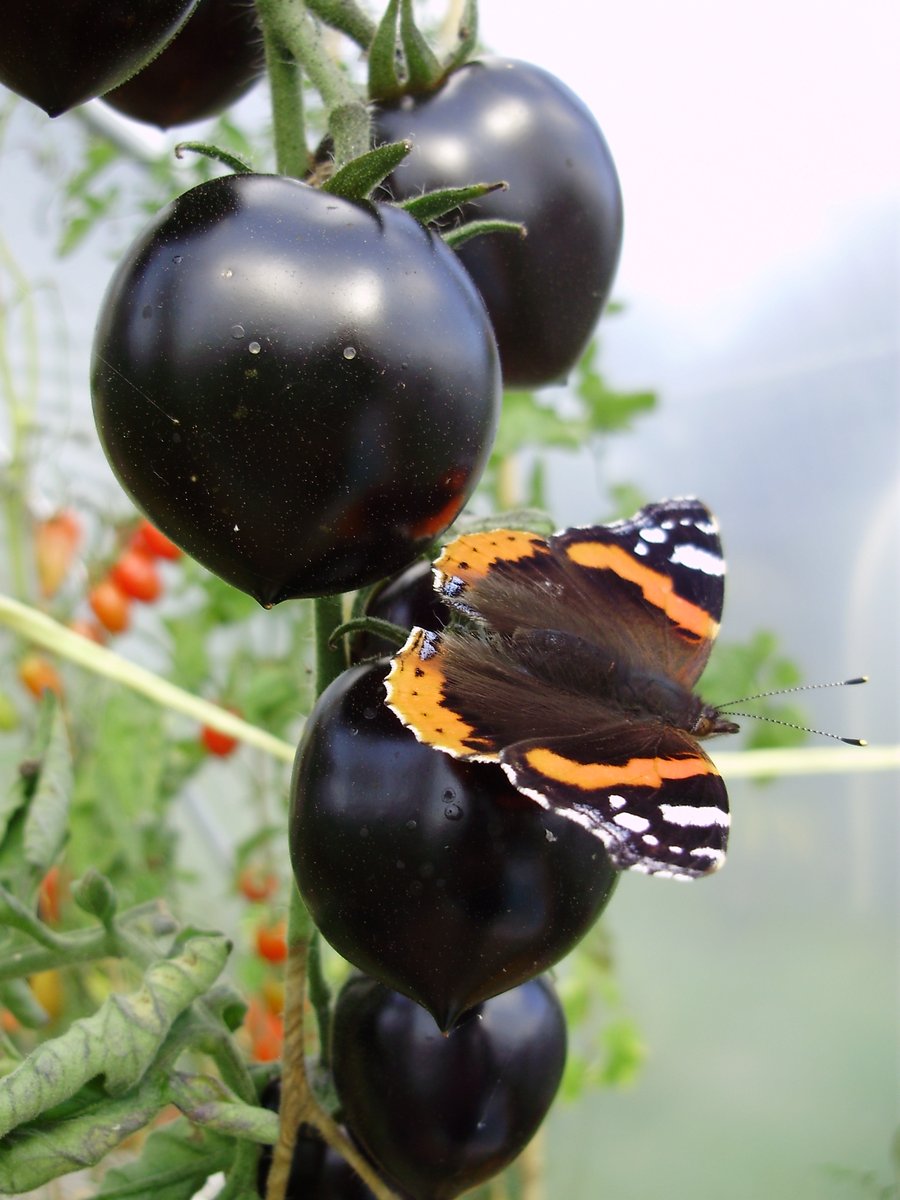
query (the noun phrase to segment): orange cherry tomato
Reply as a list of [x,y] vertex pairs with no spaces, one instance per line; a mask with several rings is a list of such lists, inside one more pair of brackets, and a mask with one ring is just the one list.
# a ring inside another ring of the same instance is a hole
[[38,698],[47,690],[54,692],[57,696],[61,696],[63,691],[63,684],[60,676],[54,665],[46,658],[37,654],[28,654],[20,660],[17,670],[19,678],[22,683],[34,697]]
[[57,864],[49,868],[41,882],[38,892],[38,904],[40,917],[45,922],[52,925],[59,925],[61,914],[61,893],[62,883],[60,866]]
[[144,603],[151,603],[158,598],[162,590],[162,581],[154,559],[148,555],[132,548],[124,551],[110,569],[110,577],[123,593]]
[[274,873],[265,871],[258,866],[246,866],[239,872],[237,883],[238,889],[245,898],[251,901],[262,901],[268,899],[278,890],[278,878]]
[[260,997],[255,996],[250,999],[244,1025],[250,1040],[252,1057],[258,1062],[276,1061],[281,1055],[284,1035],[283,1022],[280,1016],[272,1012],[268,1006]]
[[88,602],[98,620],[110,633],[120,633],[128,628],[130,621],[131,598],[123,592],[111,578],[105,578],[93,586],[88,593]]
[[46,598],[53,597],[68,574],[76,555],[83,533],[80,519],[72,510],[64,509],[48,519],[38,523],[35,532],[35,560],[41,594]]
[[271,926],[259,926],[256,931],[256,949],[259,956],[274,964],[279,964],[285,961],[287,955],[286,922],[282,920]]
[[155,557],[170,560],[176,560],[182,556],[181,549],[146,519],[142,519],[138,525],[130,540],[131,547],[140,552]]

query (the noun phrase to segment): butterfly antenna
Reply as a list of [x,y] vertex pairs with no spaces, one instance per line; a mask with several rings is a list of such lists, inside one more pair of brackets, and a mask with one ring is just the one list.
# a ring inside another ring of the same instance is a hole
[[[822,683],[798,685],[794,687],[764,692],[727,702],[717,706],[721,710],[730,709],[735,704],[814,689],[856,685],[868,682],[868,676],[861,676],[846,680]],[[815,729],[761,714],[754,714],[732,711],[729,715],[764,721],[800,731],[830,738],[853,746],[864,746],[868,743],[863,739],[845,737],[823,730]]]
[[[869,682],[869,676],[860,676],[846,680],[807,684],[803,684],[787,688],[774,690],[743,697],[717,705],[718,709],[726,709],[737,703],[745,703],[759,699],[784,695],[808,690],[857,685]],[[738,714],[733,715],[746,716],[747,714]]]

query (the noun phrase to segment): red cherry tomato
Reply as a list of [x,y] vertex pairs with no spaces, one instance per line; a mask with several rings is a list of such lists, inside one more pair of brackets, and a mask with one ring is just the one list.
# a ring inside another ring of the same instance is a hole
[[121,633],[129,627],[131,600],[111,578],[105,578],[92,587],[88,594],[88,603],[100,623],[111,633]]
[[200,732],[200,741],[209,753],[219,757],[228,757],[234,752],[238,745],[239,741],[236,737],[219,731],[208,725],[202,725]]
[[126,549],[110,569],[110,577],[125,595],[146,603],[151,603],[158,598],[162,590],[162,581],[153,558],[134,549]]
[[256,929],[256,947],[258,955],[272,963],[278,964],[284,962],[287,956],[286,923],[282,920],[271,926],[261,926]]
[[182,556],[182,552],[180,548],[146,519],[142,519],[130,539],[131,548],[152,557],[170,560],[176,560]]

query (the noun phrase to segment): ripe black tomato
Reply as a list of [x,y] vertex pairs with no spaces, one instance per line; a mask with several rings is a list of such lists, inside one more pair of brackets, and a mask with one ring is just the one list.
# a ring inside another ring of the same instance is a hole
[[390,193],[401,199],[429,189],[506,179],[510,188],[464,206],[458,219],[489,218],[523,222],[528,230],[526,239],[501,233],[476,238],[462,245],[457,253],[481,291],[497,336],[505,385],[531,387],[560,381],[574,365],[585,348],[607,298],[617,266],[622,236],[622,199],[614,162],[601,132],[589,110],[563,83],[539,67],[515,60],[488,57],[465,64],[434,93],[375,106],[374,117],[376,143],[412,139],[415,148],[386,182]]
[[260,76],[264,68],[264,52],[254,7],[248,0],[199,0],[197,9],[175,39],[151,62],[136,75],[103,97],[105,102],[129,117],[164,128],[200,120],[219,113],[243,95]]
[[566,1032],[564,1017],[551,985],[538,978],[483,1003],[449,1034],[442,1034],[429,1014],[411,1000],[368,978],[357,976],[344,985],[335,1006],[332,1043],[333,1077],[347,1125],[375,1164],[415,1200],[449,1200],[502,1170],[518,1155],[539,1127],[556,1093],[565,1064]]
[[123,487],[158,529],[211,570],[268,606],[288,598],[342,592],[373,582],[413,561],[453,521],[477,482],[490,450],[500,398],[499,368],[493,332],[475,286],[444,243],[398,208],[343,200],[282,176],[236,175],[200,184],[163,210],[128,251],[106,292],[95,336],[92,375],[95,420],[105,452]]
[[198,0],[142,0],[138,3],[112,4],[105,0],[30,0],[26,3],[6,4],[3,15],[3,36],[0,45],[0,82],[44,109],[52,118],[122,83],[162,50],[191,12]]
[[601,844],[569,820],[544,810],[514,789],[498,765],[461,762],[418,741],[384,704],[384,660],[349,668],[323,692],[308,720],[298,749],[291,786],[290,851],[298,888],[324,938],[355,966],[427,1007],[443,1030],[451,1027],[465,1010],[542,972],[562,958],[589,929],[611,895],[617,876]]

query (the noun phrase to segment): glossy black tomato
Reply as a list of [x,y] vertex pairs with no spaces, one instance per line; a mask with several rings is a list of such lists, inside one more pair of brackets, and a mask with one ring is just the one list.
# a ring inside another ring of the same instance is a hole
[[566,1023],[552,987],[543,979],[535,979],[483,1003],[447,1035],[442,1034],[429,1014],[408,998],[366,977],[352,978],[341,991],[335,1007],[332,1044],[333,1077],[346,1122],[371,1159],[414,1200],[450,1200],[508,1166],[536,1132],[552,1102],[562,1076],[566,1053]]
[[263,44],[253,5],[246,0],[199,0],[196,10],[174,40],[150,63],[125,83],[106,94],[102,99],[116,110],[132,118],[164,128],[200,120],[218,113],[242,96],[260,76],[264,68]]
[[142,0],[138,3],[112,4],[107,0],[31,0],[4,5],[2,41],[0,45],[0,82],[44,109],[52,118],[122,83],[160,52],[190,14],[198,0]]
[[[285,1200],[372,1200],[373,1193],[341,1155],[324,1142],[315,1129],[302,1123],[296,1138],[290,1173],[285,1194]],[[272,1148],[264,1145],[260,1151],[257,1172],[257,1192],[264,1197],[272,1158]],[[280,1104],[280,1080],[276,1079],[266,1086],[260,1098],[262,1106],[277,1112]]]
[[523,222],[529,232],[524,240],[504,233],[478,237],[462,245],[458,253],[484,297],[497,337],[506,386],[533,387],[564,379],[585,348],[610,291],[618,261],[622,235],[622,199],[615,166],[604,138],[589,110],[563,83],[539,67],[515,60],[486,58],[463,65],[434,93],[375,107],[376,142],[412,139],[415,148],[388,180],[391,193],[399,199],[442,186],[458,186],[477,181],[507,180],[510,190],[494,193],[464,207],[459,219],[490,218]]
[[566,954],[591,926],[613,892],[616,874],[601,844],[572,822],[543,809],[516,791],[496,765],[462,762],[417,741],[384,704],[385,661],[350,668],[324,691],[308,720],[298,749],[291,786],[290,851],[300,892],[323,936],[351,963],[428,1008],[441,1028],[450,1028],[465,1010],[544,971]]
[[92,375],[95,420],[104,449],[121,484],[152,522],[173,541],[218,575],[268,605],[290,598],[356,589],[398,570],[424,552],[457,515],[477,482],[490,450],[501,392],[494,336],[478,293],[453,253],[434,235],[396,207],[343,200],[283,176],[239,175],[218,178],[190,190],[162,211],[128,251],[106,292],[95,335]]
[[[440,630],[447,622],[449,615],[446,605],[434,587],[432,564],[428,559],[421,559],[388,580],[372,595],[366,605],[365,614],[385,621],[407,630],[417,625],[429,629]],[[370,632],[356,634],[352,642],[351,657],[354,662],[383,655],[399,647]]]

